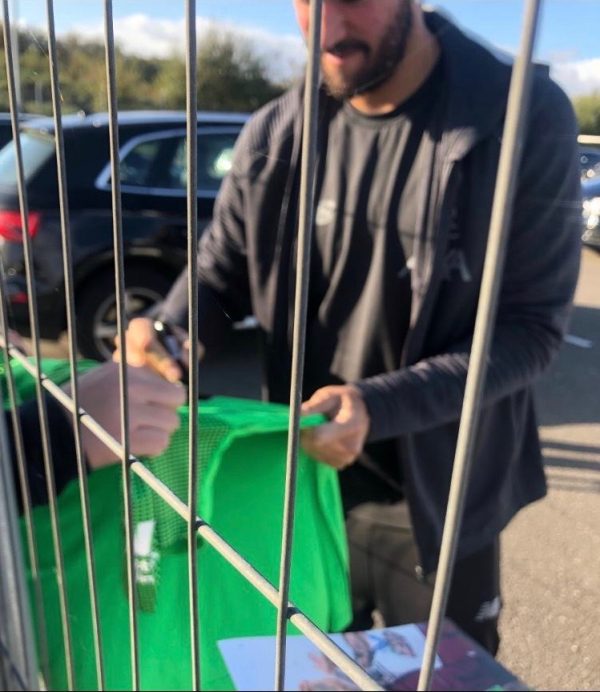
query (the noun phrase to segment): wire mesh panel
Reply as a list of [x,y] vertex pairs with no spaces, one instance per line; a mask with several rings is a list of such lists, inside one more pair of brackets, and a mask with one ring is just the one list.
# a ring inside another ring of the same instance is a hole
[[0,567],[0,666],[0,681],[3,689],[37,689],[37,663],[28,598],[26,591],[16,505],[13,494],[14,483],[10,461],[11,454],[6,433],[6,421],[2,418],[0,422]]
[[[196,192],[198,188],[197,105],[197,48],[196,25],[196,0],[186,0],[186,100],[187,122],[187,174],[188,302],[189,306],[188,331],[191,346],[190,353],[191,364],[188,385],[190,420],[196,420],[198,416],[198,398],[199,394],[198,373],[198,274],[196,258],[198,251],[198,230]],[[192,686],[194,690],[201,690],[200,637],[198,582],[197,526],[194,518],[197,514],[198,476],[198,427],[191,424],[189,435],[188,505],[190,513],[190,519],[188,523],[188,548],[189,572]]]
[[97,672],[97,683],[99,691],[105,689],[102,642],[97,594],[96,568],[92,537],[87,472],[83,450],[82,431],[78,413],[80,406],[76,361],[77,355],[74,286],[72,264],[72,255],[68,205],[65,154],[62,127],[62,116],[56,36],[54,17],[54,5],[52,0],[47,1],[48,33],[48,50],[50,66],[53,110],[54,114],[56,152],[61,216],[61,233],[67,314],[67,332],[69,341],[70,380],[74,411],[72,415],[77,461],[84,532],[84,536],[91,609],[93,623],[94,653]]
[[16,88],[14,74],[11,25],[8,0],[3,2],[4,40],[13,137],[15,145],[20,213],[23,225],[23,242],[29,303],[29,314],[34,356],[38,366],[36,373],[36,391],[40,426],[42,433],[42,448],[52,528],[52,537],[56,561],[56,578],[59,591],[62,631],[67,665],[68,686],[71,690],[74,684],[73,677],[72,645],[70,632],[68,596],[64,578],[64,560],[61,535],[58,520],[56,504],[56,494],[53,459],[49,441],[48,419],[46,405],[42,390],[42,374],[39,368],[40,356],[40,345],[35,282],[32,269],[33,265],[29,224],[28,202],[24,182],[23,157],[18,132]]
[[113,4],[111,0],[105,0],[104,7],[105,47],[109,119],[112,196],[113,228],[118,341],[122,356],[120,364],[121,417],[122,451],[121,459],[125,509],[126,559],[129,609],[132,685],[133,690],[138,690],[140,677],[137,624],[135,576],[134,569],[134,544],[129,443],[129,414],[126,359],[127,355],[125,335],[126,321],[123,234],[119,158],[118,111],[117,97],[115,48],[113,14]]
[[450,493],[430,618],[422,671],[419,681],[419,690],[428,690],[431,685],[436,653],[438,648],[443,618],[446,610],[457,549],[469,478],[469,469],[472,462],[486,374],[502,276],[516,186],[515,170],[519,167],[524,138],[524,128],[528,111],[532,70],[532,58],[541,2],[537,0],[528,0],[520,54],[514,66],[493,208],[472,350],[459,432]]
[[[357,663],[290,600],[294,526],[309,285],[311,235],[313,227],[318,124],[319,70],[323,0],[310,0],[309,56],[305,89],[302,144],[298,240],[289,425],[278,584],[268,578],[200,515],[198,500],[199,475],[198,412],[198,339],[197,204],[198,174],[196,2],[186,0],[187,232],[189,331],[191,339],[187,489],[185,500],[162,480],[152,467],[134,456],[130,450],[126,293],[120,165],[118,84],[112,1],[105,0],[104,34],[109,126],[115,292],[119,346],[120,440],[111,435],[80,406],[78,379],[75,305],[60,92],[60,74],[52,0],[47,0],[50,62],[69,349],[69,393],[54,383],[42,370],[34,268],[28,224],[29,217],[17,120],[18,113],[8,0],[3,0],[6,61],[17,162],[17,173],[34,355],[31,361],[9,342],[4,271],[0,279],[5,364],[21,490],[23,517],[35,607],[41,672],[47,675],[48,644],[38,574],[38,549],[32,518],[32,508],[10,356],[34,377],[40,425],[60,610],[61,633],[68,689],[79,689],[70,622],[77,617],[68,594],[45,397],[52,397],[72,416],[87,569],[85,577],[89,596],[97,688],[106,689],[105,649],[98,589],[98,566],[94,548],[91,509],[82,438],[84,428],[96,435],[121,461],[124,514],[124,568],[127,593],[131,688],[141,689],[145,661],[140,645],[134,516],[139,495],[134,490],[138,481],[185,523],[187,539],[191,688],[202,688],[199,590],[203,588],[202,564],[198,564],[198,540],[210,546],[272,605],[276,626],[275,689],[285,689],[287,628],[290,622],[361,689],[383,689]],[[518,164],[528,101],[533,44],[541,1],[530,0],[527,10],[521,55],[514,72],[475,339],[445,533],[419,689],[430,687],[455,554],[485,372],[514,188],[512,172]],[[21,558],[15,504],[11,494],[9,451],[3,419],[0,423],[1,463],[0,485],[0,683],[7,688],[33,689],[37,683],[37,662]]]
[[311,4],[309,48],[309,58],[306,75],[306,90],[300,197],[298,255],[294,313],[294,325],[290,403],[291,410],[287,465],[284,518],[281,553],[280,594],[278,609],[276,664],[275,671],[275,688],[282,691],[285,685],[286,635],[288,601],[296,491],[302,386],[305,354],[310,263],[310,251],[314,212],[314,179],[316,166],[319,62],[322,8],[322,0],[314,0]]

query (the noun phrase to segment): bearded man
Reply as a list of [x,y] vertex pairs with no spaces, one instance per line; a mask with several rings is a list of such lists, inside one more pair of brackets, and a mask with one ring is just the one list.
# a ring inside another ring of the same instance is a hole
[[[480,286],[512,66],[439,13],[425,10],[414,0],[325,0],[323,8],[316,209],[312,252],[304,384],[305,412],[324,412],[330,421],[304,434],[303,445],[313,457],[338,469],[347,519],[356,630],[371,626],[373,609],[378,609],[387,625],[426,620],[440,546]],[[498,647],[498,617],[501,609],[499,534],[517,511],[545,495],[546,488],[532,396],[532,383],[545,370],[560,347],[578,275],[580,191],[574,114],[567,98],[542,68],[535,70],[522,164],[517,171],[517,191],[473,466],[447,612],[456,623],[494,654]],[[289,402],[295,249],[304,91],[300,86],[258,111],[238,141],[233,168],[220,191],[213,222],[201,239],[199,254],[200,341],[206,350],[218,349],[227,321],[255,314],[264,338],[265,387],[271,401]],[[133,320],[128,331],[128,354],[140,364],[154,347],[151,320]],[[187,320],[186,277],[182,276],[160,308],[160,318],[182,326]],[[309,0],[293,0],[302,34],[309,30]],[[175,362],[166,360],[161,371],[169,378],[180,374]]]

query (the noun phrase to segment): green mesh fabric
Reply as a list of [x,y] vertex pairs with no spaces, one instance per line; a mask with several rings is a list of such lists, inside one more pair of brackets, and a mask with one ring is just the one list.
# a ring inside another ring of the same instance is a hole
[[[35,397],[36,393],[36,381],[27,370],[19,361],[12,359],[10,365],[17,395],[17,403],[22,403]],[[41,359],[41,372],[57,385],[68,381],[70,377],[70,367],[69,362],[63,359]],[[3,404],[5,409],[10,407],[8,388],[5,383],[7,377],[3,356],[0,360],[0,378],[2,382]],[[77,371],[82,374],[99,364],[95,361],[89,360],[80,360],[77,364]],[[34,363],[34,358],[28,358],[29,362]]]
[[[201,402],[201,422],[198,435],[198,473],[202,481],[199,500],[205,513],[211,513],[213,500],[210,493],[202,493],[202,488],[209,488],[216,468],[211,460],[222,455],[237,438],[286,431],[289,424],[289,410],[287,406],[227,397],[215,397],[210,400]],[[181,499],[188,502],[189,412],[186,405],[179,410],[181,424],[165,453],[152,459],[151,466],[153,473]],[[156,520],[157,530],[157,545],[162,549],[187,540],[187,532],[179,517],[138,477],[133,477],[133,489],[135,500],[135,521]],[[323,421],[321,416],[309,416],[302,419],[301,424],[302,429]]]
[[[217,398],[199,403],[199,515],[274,585],[278,581],[281,540],[288,416],[287,407],[229,398]],[[134,482],[133,507],[136,526],[150,520],[156,528],[151,548],[137,563],[139,609],[138,630],[141,689],[192,689],[186,523],[139,480]],[[301,452],[299,460],[290,599],[324,631],[341,631],[351,620],[347,550],[337,476],[333,469],[314,462]],[[97,574],[97,588],[107,689],[131,689],[131,661],[127,595],[124,585],[125,548],[120,466],[112,466],[89,475],[90,512]],[[216,642],[233,637],[272,635],[276,633],[276,613],[272,605],[204,540],[198,540],[198,577],[202,689],[234,689]],[[58,498],[59,523],[62,536],[75,671],[75,689],[96,689],[96,669],[78,482],[70,483]],[[67,684],[51,528],[46,506],[34,509],[34,527],[38,546],[45,621],[48,634],[50,666],[47,689],[67,689]],[[188,413],[186,408],[180,410],[182,425],[165,454],[144,463],[183,499],[187,500],[187,465]],[[318,417],[303,421],[304,426],[318,422]],[[152,561],[160,557],[159,571]]]
[[[237,438],[287,430],[289,423],[289,409],[285,406],[246,400],[217,397],[202,403],[200,431],[197,444],[198,475],[202,480],[199,500],[204,512],[211,513],[213,500],[210,492],[201,493],[203,488],[211,488],[212,477],[215,467],[211,460],[221,457]],[[142,479],[134,475],[132,481],[134,531],[143,522],[154,521],[155,533],[151,548],[147,555],[136,555],[135,569],[138,601],[138,607],[147,612],[155,611],[160,579],[160,562],[163,549],[187,542],[187,528],[181,520],[157,494],[152,491]],[[188,498],[189,462],[189,410],[184,406],[180,411],[181,426],[174,435],[167,451],[151,461],[152,472],[182,500],[187,503]],[[301,426],[306,427],[322,421],[320,415],[302,418]]]

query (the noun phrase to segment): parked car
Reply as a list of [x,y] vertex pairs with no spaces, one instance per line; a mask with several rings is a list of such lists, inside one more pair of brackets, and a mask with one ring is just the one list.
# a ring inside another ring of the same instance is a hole
[[580,154],[581,177],[583,182],[600,175],[600,147],[580,146],[579,152]]
[[[12,138],[12,122],[10,113],[3,112],[5,113],[0,113],[0,148],[4,147]],[[42,116],[28,113],[19,113],[19,122],[25,122],[32,119],[41,117]]]
[[583,200],[583,234],[582,239],[584,244],[594,248],[600,251],[600,176],[582,183]]
[[[118,117],[127,316],[141,313],[164,296],[187,261],[186,171],[186,122],[184,112],[122,112]],[[109,129],[107,113],[84,116],[67,116],[63,119],[70,229],[72,244],[78,346],[82,356],[100,359],[110,358],[116,327],[116,315]],[[53,120],[45,117],[22,124],[20,137],[29,210],[29,233],[31,237],[41,337],[56,340],[66,328],[64,284]],[[14,141],[0,151],[0,250],[5,266],[11,315],[15,327],[25,335],[29,330],[22,226],[18,201]],[[222,180],[230,168],[235,141],[248,116],[242,114],[204,113],[198,114],[198,213],[200,233],[210,220],[216,196]]]

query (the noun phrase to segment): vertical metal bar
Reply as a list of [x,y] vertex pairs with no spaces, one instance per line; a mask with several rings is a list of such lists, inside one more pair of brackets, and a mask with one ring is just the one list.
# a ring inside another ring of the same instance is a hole
[[188,225],[187,244],[188,268],[188,331],[190,343],[189,396],[189,449],[188,504],[190,508],[190,519],[188,523],[189,593],[192,690],[201,690],[200,645],[197,548],[198,541],[196,524],[197,506],[198,465],[197,461],[198,443],[198,277],[197,265],[198,241],[197,206],[197,46],[196,25],[196,0],[186,0],[186,99],[187,121],[187,221]]
[[10,27],[10,15],[7,0],[3,0],[5,56],[7,67],[7,77],[13,136],[17,168],[17,182],[22,225],[27,287],[29,302],[29,316],[33,349],[36,366],[36,387],[44,463],[48,495],[48,500],[56,567],[56,571],[66,664],[67,684],[70,691],[74,686],[74,674],[67,590],[65,581],[64,560],[57,507],[57,502],[52,457],[49,441],[50,437],[46,406],[41,381],[40,358],[40,345],[36,289],[34,281],[33,261],[28,216],[28,208],[24,178],[23,162],[16,107],[16,96],[12,55],[12,45]]
[[449,499],[430,617],[423,663],[418,685],[419,690],[429,689],[445,611],[456,554],[478,423],[498,299],[502,278],[517,177],[515,173],[520,163],[527,115],[529,107],[533,49],[538,25],[541,0],[529,0],[526,10],[520,50],[513,69],[489,235],[473,341],[453,470]]
[[280,566],[275,671],[275,688],[283,691],[285,683],[286,636],[296,493],[300,415],[301,411],[309,280],[310,254],[314,206],[314,186],[317,146],[318,83],[319,77],[321,22],[323,0],[310,0],[310,22],[305,92],[300,195],[298,250],[295,295],[293,344],[290,401],[290,421],[288,439],[281,560]]
[[[5,659],[4,648],[2,645],[2,626],[3,618],[0,621],[0,689],[5,690],[10,688],[8,677],[6,670],[7,666],[7,663]],[[0,615],[3,612],[2,607],[1,590],[0,593]]]
[[121,356],[119,369],[120,373],[121,417],[121,441],[123,446],[122,471],[124,502],[125,539],[128,593],[132,680],[132,690],[138,690],[140,681],[136,602],[136,586],[134,566],[134,547],[130,461],[129,447],[130,443],[128,410],[129,406],[127,383],[127,363],[125,333],[126,324],[124,268],[119,149],[116,77],[115,48],[112,0],[105,0],[105,37],[110,146],[112,193],[113,234],[115,259],[115,279],[118,337]]
[[0,325],[4,340],[3,356],[11,413],[18,474],[19,480],[27,546],[34,592],[37,613],[38,637],[42,672],[48,680],[49,668],[49,661],[46,618],[41,586],[37,545],[32,516],[32,503],[24,449],[22,429],[18,409],[17,394],[10,360],[8,334],[9,329],[5,272],[3,264],[0,260]]
[[14,70],[15,91],[17,112],[20,112],[22,108],[22,89],[20,65],[20,61],[19,56],[20,52],[19,45],[20,41],[18,24],[19,14],[19,5],[18,0],[13,0],[13,9],[12,13],[15,18],[10,27],[12,39],[12,50],[11,48]]
[[[30,689],[37,689],[37,663],[30,611],[22,557],[19,527],[13,491],[14,487],[5,418],[3,412],[0,416],[0,564],[2,568],[2,582],[1,586],[7,597],[4,604],[8,611],[6,619],[10,647],[12,642],[12,662],[17,669],[20,677],[26,680]],[[15,660],[17,652],[20,653],[19,666]],[[0,401],[2,398],[2,390],[0,386]]]
[[[77,356],[74,287],[72,264],[72,252],[68,203],[66,169],[58,64],[53,0],[47,0],[48,40],[51,87],[55,129],[55,137],[61,229],[69,350],[71,393],[76,411],[79,411],[79,388],[75,361]],[[104,690],[104,672],[97,588],[88,486],[79,415],[74,412],[73,422],[83,524],[84,540],[88,579],[98,690]]]

